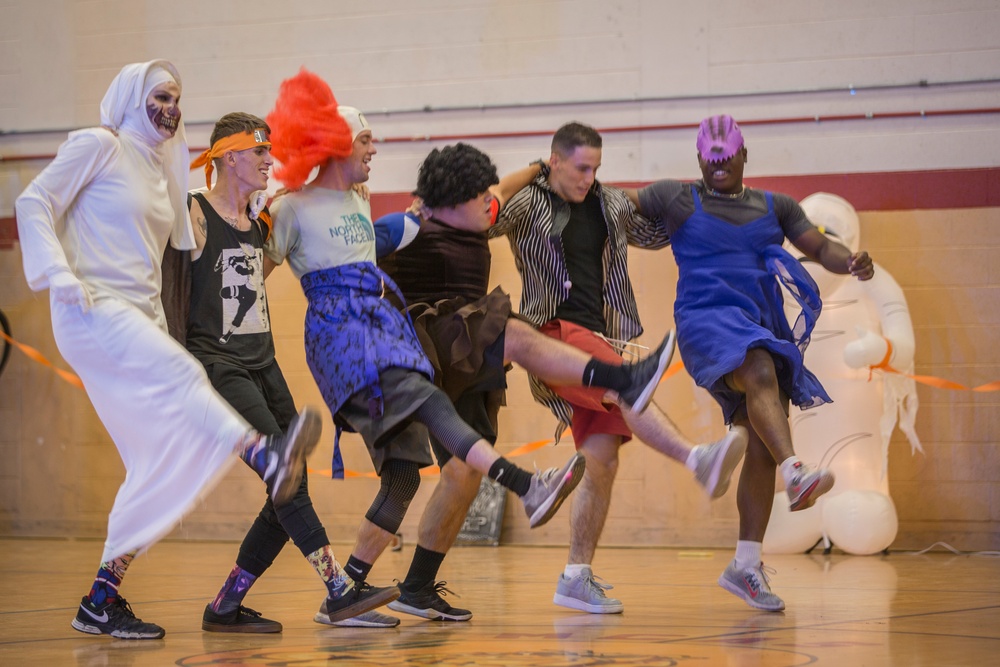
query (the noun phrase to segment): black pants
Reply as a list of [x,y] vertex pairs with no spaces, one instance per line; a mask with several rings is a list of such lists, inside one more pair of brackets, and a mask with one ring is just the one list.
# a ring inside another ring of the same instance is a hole
[[[269,567],[290,538],[303,555],[308,555],[330,543],[326,532],[315,511],[308,492],[307,475],[303,475],[301,485],[292,500],[284,506],[275,509],[268,489],[268,497],[241,545],[236,563],[241,568],[258,577]],[[258,370],[249,370],[218,362],[206,365],[207,372],[215,389],[261,434],[274,435],[284,432],[296,413],[294,402],[277,362],[273,361],[270,365]]]

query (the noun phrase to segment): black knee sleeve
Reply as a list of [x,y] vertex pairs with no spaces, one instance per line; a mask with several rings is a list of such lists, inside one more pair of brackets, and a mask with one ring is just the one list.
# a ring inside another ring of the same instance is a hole
[[409,461],[393,459],[385,462],[382,469],[380,489],[365,517],[380,528],[390,533],[397,533],[409,505],[418,490],[420,482],[419,464]]
[[481,435],[460,418],[454,406],[445,393],[436,390],[414,413],[417,420],[425,425],[437,440],[452,454],[464,462],[467,458],[468,453],[476,442],[482,439]]

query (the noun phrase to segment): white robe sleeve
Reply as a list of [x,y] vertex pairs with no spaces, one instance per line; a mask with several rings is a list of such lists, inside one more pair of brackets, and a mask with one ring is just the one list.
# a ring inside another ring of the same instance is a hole
[[107,130],[95,128],[71,133],[68,139],[60,147],[55,158],[28,186],[15,202],[16,218],[25,274],[29,287],[35,291],[48,289],[48,276],[59,271],[75,272],[69,265],[60,237],[65,230],[67,212],[71,209],[78,195],[94,180],[99,178],[119,149],[117,138]]

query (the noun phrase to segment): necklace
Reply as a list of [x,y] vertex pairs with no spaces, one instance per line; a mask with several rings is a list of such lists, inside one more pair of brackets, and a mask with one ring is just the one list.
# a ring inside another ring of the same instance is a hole
[[707,186],[706,187],[706,191],[709,195],[721,198],[734,200],[742,197],[746,191],[746,187],[742,186],[740,191],[737,193],[722,193],[715,190]]

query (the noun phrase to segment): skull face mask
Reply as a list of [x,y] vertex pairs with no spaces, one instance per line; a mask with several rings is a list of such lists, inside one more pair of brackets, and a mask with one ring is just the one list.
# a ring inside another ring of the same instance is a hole
[[147,116],[154,127],[165,138],[170,138],[176,133],[181,117],[181,111],[179,106],[180,88],[172,81],[166,81],[155,86],[146,98],[145,107]]

